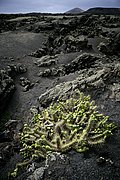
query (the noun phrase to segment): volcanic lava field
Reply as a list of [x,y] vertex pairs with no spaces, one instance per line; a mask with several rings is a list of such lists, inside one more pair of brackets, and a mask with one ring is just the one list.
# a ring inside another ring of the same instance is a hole
[[119,127],[120,123],[120,15],[96,15],[92,14],[70,15],[58,15],[31,13],[32,14],[0,15],[0,180],[7,180],[9,172],[13,171],[17,162],[21,161],[21,157],[19,153],[19,133],[22,131],[24,123],[29,122],[32,117],[31,111],[40,111],[46,108],[60,96],[68,95],[78,89],[86,95],[90,95],[92,100],[94,100],[99,112],[110,117],[110,121],[117,125],[117,129],[113,132],[113,136],[109,137],[105,144],[100,145],[96,148],[91,149],[86,153],[78,153],[72,150],[64,154],[54,154],[47,159],[38,161],[34,163],[29,167],[29,171],[24,171],[14,179],[21,180],[36,180],[40,179],[47,180],[107,180],[120,180],[120,131]]

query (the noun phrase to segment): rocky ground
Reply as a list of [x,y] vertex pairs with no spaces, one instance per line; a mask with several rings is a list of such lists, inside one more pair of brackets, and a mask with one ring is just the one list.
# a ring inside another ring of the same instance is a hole
[[92,179],[107,180],[120,180],[120,132],[119,128],[120,122],[120,40],[120,17],[113,15],[101,15],[55,16],[37,15],[15,15],[0,15],[0,21],[1,25],[0,30],[0,112],[0,176],[1,180],[8,180],[8,174],[15,168],[15,164],[21,160],[19,153],[19,140],[18,133],[22,131],[23,124],[31,119],[31,108],[40,110],[47,107],[51,102],[56,100],[60,95],[68,95],[77,88],[86,94],[90,94],[92,98],[98,106],[99,112],[110,116],[110,121],[115,122],[118,127],[113,136],[109,138],[106,144],[91,149],[86,153],[78,153],[71,151],[65,154],[54,153],[46,158],[48,159],[32,163],[28,170],[21,173],[16,179],[20,180],[36,180],[40,179],[47,180],[88,180]]

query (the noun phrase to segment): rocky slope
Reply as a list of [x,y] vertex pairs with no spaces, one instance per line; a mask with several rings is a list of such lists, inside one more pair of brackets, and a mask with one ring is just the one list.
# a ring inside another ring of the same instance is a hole
[[1,178],[7,180],[9,172],[13,171],[16,163],[22,161],[22,158],[19,154],[20,146],[18,133],[22,131],[23,124],[30,121],[32,117],[30,109],[39,111],[49,106],[51,102],[56,101],[59,96],[68,96],[77,88],[87,95],[90,94],[92,99],[96,102],[99,112],[110,116],[110,121],[116,123],[118,127],[113,136],[109,138],[105,144],[91,148],[89,152],[85,153],[78,153],[72,150],[65,154],[54,153],[48,156],[46,160],[42,159],[38,159],[27,168],[22,171],[16,179],[20,180],[29,179],[37,179],[52,180],[61,179],[74,180],[105,179],[120,180],[120,174],[119,170],[120,166],[120,132],[119,128],[120,122],[120,58],[120,16],[93,15],[62,16],[45,16],[37,14],[33,16],[27,15],[20,16],[16,15],[12,16],[1,16],[0,39],[0,104],[1,102],[0,111],[1,114],[0,119],[0,170]]

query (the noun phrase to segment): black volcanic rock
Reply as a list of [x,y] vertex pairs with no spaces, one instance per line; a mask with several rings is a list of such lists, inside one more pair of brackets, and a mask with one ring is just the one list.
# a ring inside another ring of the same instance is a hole
[[98,7],[94,7],[96,8],[91,8],[84,12],[86,14],[106,14],[107,16],[107,14],[111,15],[120,14],[120,8],[108,8]]
[[120,53],[120,33],[117,33],[114,37],[110,39],[110,41],[106,44],[105,44],[101,42],[98,47],[100,49],[98,50],[105,54],[112,55],[119,55]]
[[11,99],[13,94],[15,90],[15,85],[14,80],[17,74],[18,75],[19,75],[26,72],[28,70],[25,67],[18,63],[17,65],[12,64],[7,66],[7,68],[5,69],[0,70],[0,105],[1,103],[0,110],[0,116],[1,114],[8,104],[10,99]]
[[0,110],[0,115],[1,113],[6,106],[12,95],[15,89],[15,86],[13,80],[7,73],[5,70],[1,70],[0,73],[0,105],[1,103]]
[[83,10],[79,8],[75,8],[70,10],[66,12],[64,13],[66,14],[78,14],[83,12]]

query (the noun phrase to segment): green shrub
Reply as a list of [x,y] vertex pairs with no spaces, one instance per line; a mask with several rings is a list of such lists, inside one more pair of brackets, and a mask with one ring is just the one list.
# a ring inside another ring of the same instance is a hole
[[[97,144],[104,143],[106,138],[107,137],[112,134],[112,131],[115,127],[115,125],[107,122],[109,117],[98,113],[94,101],[90,101],[90,96],[86,96],[78,90],[76,90],[73,97],[72,95],[69,99],[60,100],[60,98],[56,103],[52,103],[48,108],[44,110],[39,114],[35,114],[32,120],[32,125],[25,124],[23,131],[21,135],[21,141],[22,145],[21,154],[23,154],[25,159],[29,159],[28,163],[35,158],[40,156],[46,158],[47,154],[53,152],[65,152],[71,149],[73,149],[79,152],[83,152],[89,149],[89,147]],[[27,161],[22,164],[27,165],[26,164]]]

